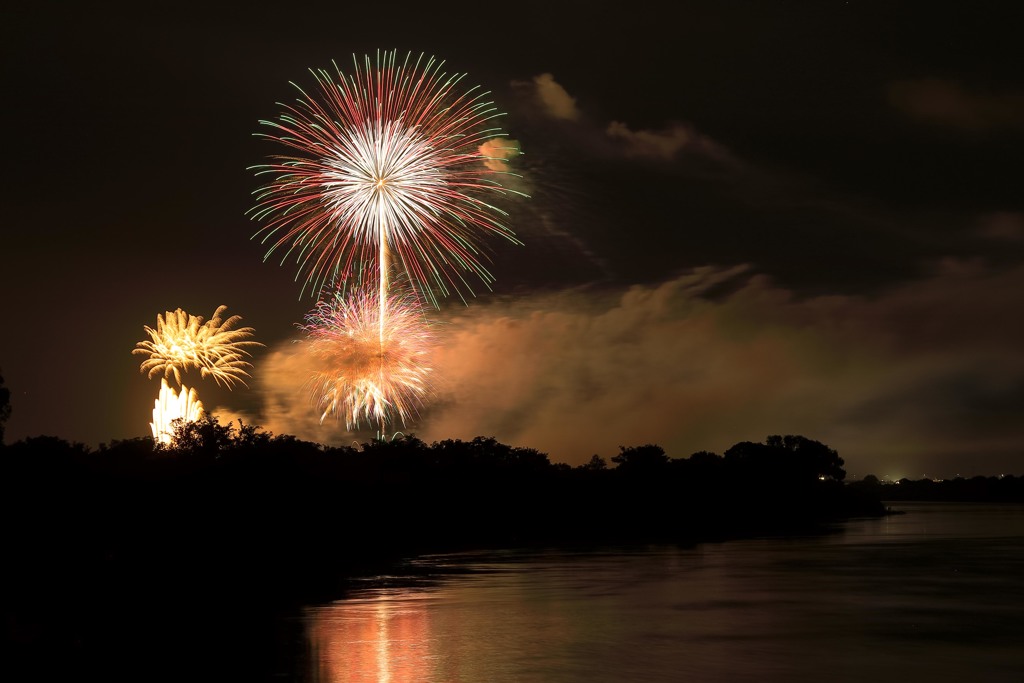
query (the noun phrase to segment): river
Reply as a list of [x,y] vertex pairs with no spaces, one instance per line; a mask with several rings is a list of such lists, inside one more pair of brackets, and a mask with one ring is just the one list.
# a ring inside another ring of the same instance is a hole
[[1024,505],[893,503],[893,508],[906,514],[844,522],[828,535],[758,538],[692,546],[605,547],[585,550],[531,549],[421,557],[411,566],[414,576],[373,576],[335,602],[306,608],[301,616],[304,657],[296,657],[294,679],[306,681],[396,683],[541,683],[711,681],[1024,681]]

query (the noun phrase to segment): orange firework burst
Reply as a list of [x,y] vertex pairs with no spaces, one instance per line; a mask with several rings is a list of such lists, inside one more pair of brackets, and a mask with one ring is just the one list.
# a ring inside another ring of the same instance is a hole
[[347,297],[338,292],[326,301],[321,301],[306,317],[306,324],[300,328],[306,333],[310,352],[319,360],[321,369],[315,373],[310,383],[313,400],[321,411],[321,421],[331,414],[344,418],[347,429],[352,430],[364,424],[377,425],[382,433],[385,425],[397,419],[403,424],[416,413],[430,391],[428,355],[434,343],[433,329],[423,314],[421,304],[409,295],[391,294],[382,307],[376,295],[360,290]]

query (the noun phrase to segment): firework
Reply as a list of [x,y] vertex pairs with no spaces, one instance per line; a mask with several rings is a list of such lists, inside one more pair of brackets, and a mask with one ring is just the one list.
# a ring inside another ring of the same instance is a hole
[[159,395],[155,402],[153,413],[153,420],[150,424],[154,440],[165,445],[172,443],[174,432],[174,421],[180,419],[186,422],[195,422],[204,414],[204,408],[195,390],[182,386],[180,393],[176,392],[168,384],[166,378],[163,378]]
[[351,430],[363,424],[377,425],[383,434],[384,426],[398,419],[403,424],[417,413],[430,391],[429,377],[431,372],[428,357],[434,342],[433,330],[423,315],[418,300],[408,295],[392,293],[383,307],[371,290],[363,289],[344,296],[339,292],[320,302],[306,317],[306,324],[301,327],[307,336],[308,351],[316,358],[321,369],[315,373],[309,384],[314,401],[321,412],[321,422],[331,414],[344,419],[347,428]]
[[317,89],[310,95],[296,85],[301,97],[275,120],[259,122],[273,130],[259,135],[288,147],[289,153],[271,157],[271,163],[254,167],[258,176],[270,176],[270,182],[256,192],[256,205],[249,213],[254,219],[267,222],[254,236],[269,244],[266,259],[277,249],[286,249],[284,260],[293,255],[312,294],[317,295],[331,282],[348,280],[367,263],[374,262],[379,276],[379,300],[386,303],[391,260],[423,298],[437,306],[437,296],[470,289],[463,276],[468,272],[489,285],[494,279],[484,266],[478,238],[493,233],[518,244],[513,232],[502,223],[506,214],[490,202],[509,192],[500,182],[509,150],[493,151],[504,134],[493,122],[500,115],[484,91],[461,86],[464,75],[444,73],[444,62],[422,56],[399,59],[395,51],[378,53],[375,65],[367,55],[361,65],[354,55],[352,72],[312,70]]
[[246,347],[262,345],[249,339],[255,331],[251,327],[233,328],[242,318],[236,315],[224,320],[220,318],[227,306],[219,306],[209,321],[203,323],[203,317],[189,315],[180,308],[163,316],[157,314],[157,328],[143,327],[151,339],[138,342],[132,353],[149,356],[141,363],[140,372],[147,372],[150,378],[162,373],[165,379],[173,375],[177,383],[181,385],[181,373],[190,369],[198,369],[204,379],[209,377],[231,389],[237,382],[243,384],[251,365],[246,359],[250,354]]

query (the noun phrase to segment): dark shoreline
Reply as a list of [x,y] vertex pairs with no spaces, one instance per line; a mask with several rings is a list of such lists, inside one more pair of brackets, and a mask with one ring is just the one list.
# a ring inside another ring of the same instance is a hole
[[302,638],[295,621],[303,606],[331,602],[372,576],[416,574],[415,556],[506,548],[562,548],[661,543],[690,545],[763,535],[824,533],[836,520],[886,514],[880,500],[854,486],[782,463],[705,456],[676,461],[666,457],[620,462],[616,468],[571,468],[551,464],[545,455],[484,439],[427,446],[413,439],[340,452],[289,439],[234,448],[170,452],[150,449],[141,441],[93,453],[56,440],[28,449],[3,448],[3,530],[10,571],[3,590],[4,657],[25,681],[87,675],[108,680],[268,680],[297,654],[280,644]]

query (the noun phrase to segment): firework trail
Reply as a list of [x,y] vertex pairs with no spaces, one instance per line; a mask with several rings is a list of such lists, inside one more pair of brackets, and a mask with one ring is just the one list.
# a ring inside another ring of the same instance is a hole
[[428,359],[434,343],[434,330],[424,316],[419,300],[408,294],[392,293],[382,306],[373,290],[365,288],[345,296],[340,291],[320,302],[306,317],[306,324],[299,328],[305,332],[308,349],[321,366],[309,383],[314,402],[321,413],[321,422],[331,415],[344,418],[347,429],[352,430],[364,423],[377,426],[382,439],[385,426],[397,418],[403,424],[417,413],[431,389],[429,379],[432,370]]
[[204,324],[202,317],[190,315],[180,308],[163,316],[157,314],[157,328],[143,327],[151,339],[138,342],[132,353],[149,356],[141,363],[140,372],[147,372],[150,378],[162,373],[165,379],[173,375],[178,385],[182,385],[181,374],[189,369],[199,369],[202,378],[210,377],[218,384],[232,389],[236,382],[246,385],[244,379],[252,365],[245,359],[251,356],[246,347],[263,345],[250,339],[254,332],[252,327],[234,328],[242,317],[236,315],[224,320],[220,318],[227,306],[219,306],[209,321]]
[[494,279],[484,266],[478,237],[491,234],[519,243],[504,221],[506,214],[490,202],[505,194],[519,194],[501,186],[506,150],[495,153],[496,139],[505,135],[493,122],[500,115],[484,91],[461,86],[464,75],[443,72],[444,62],[423,56],[398,59],[396,51],[378,53],[375,64],[366,55],[361,66],[354,55],[352,72],[311,70],[317,86],[311,95],[296,85],[301,97],[274,120],[259,122],[273,130],[259,135],[288,147],[289,153],[271,157],[271,163],[254,167],[257,176],[270,176],[269,182],[255,193],[256,205],[249,213],[255,220],[267,222],[254,236],[269,246],[265,259],[278,249],[286,249],[282,262],[293,254],[310,293],[317,296],[332,282],[346,281],[359,273],[365,263],[376,262],[380,303],[386,303],[392,259],[420,296],[437,307],[437,296],[470,291],[463,275],[470,272],[488,286]]
[[168,445],[173,441],[174,433],[174,420],[180,419],[186,422],[195,422],[204,414],[204,408],[194,389],[182,386],[180,394],[168,385],[166,378],[161,379],[162,384],[159,395],[155,402],[153,412],[153,420],[150,424],[154,440],[158,443]]

